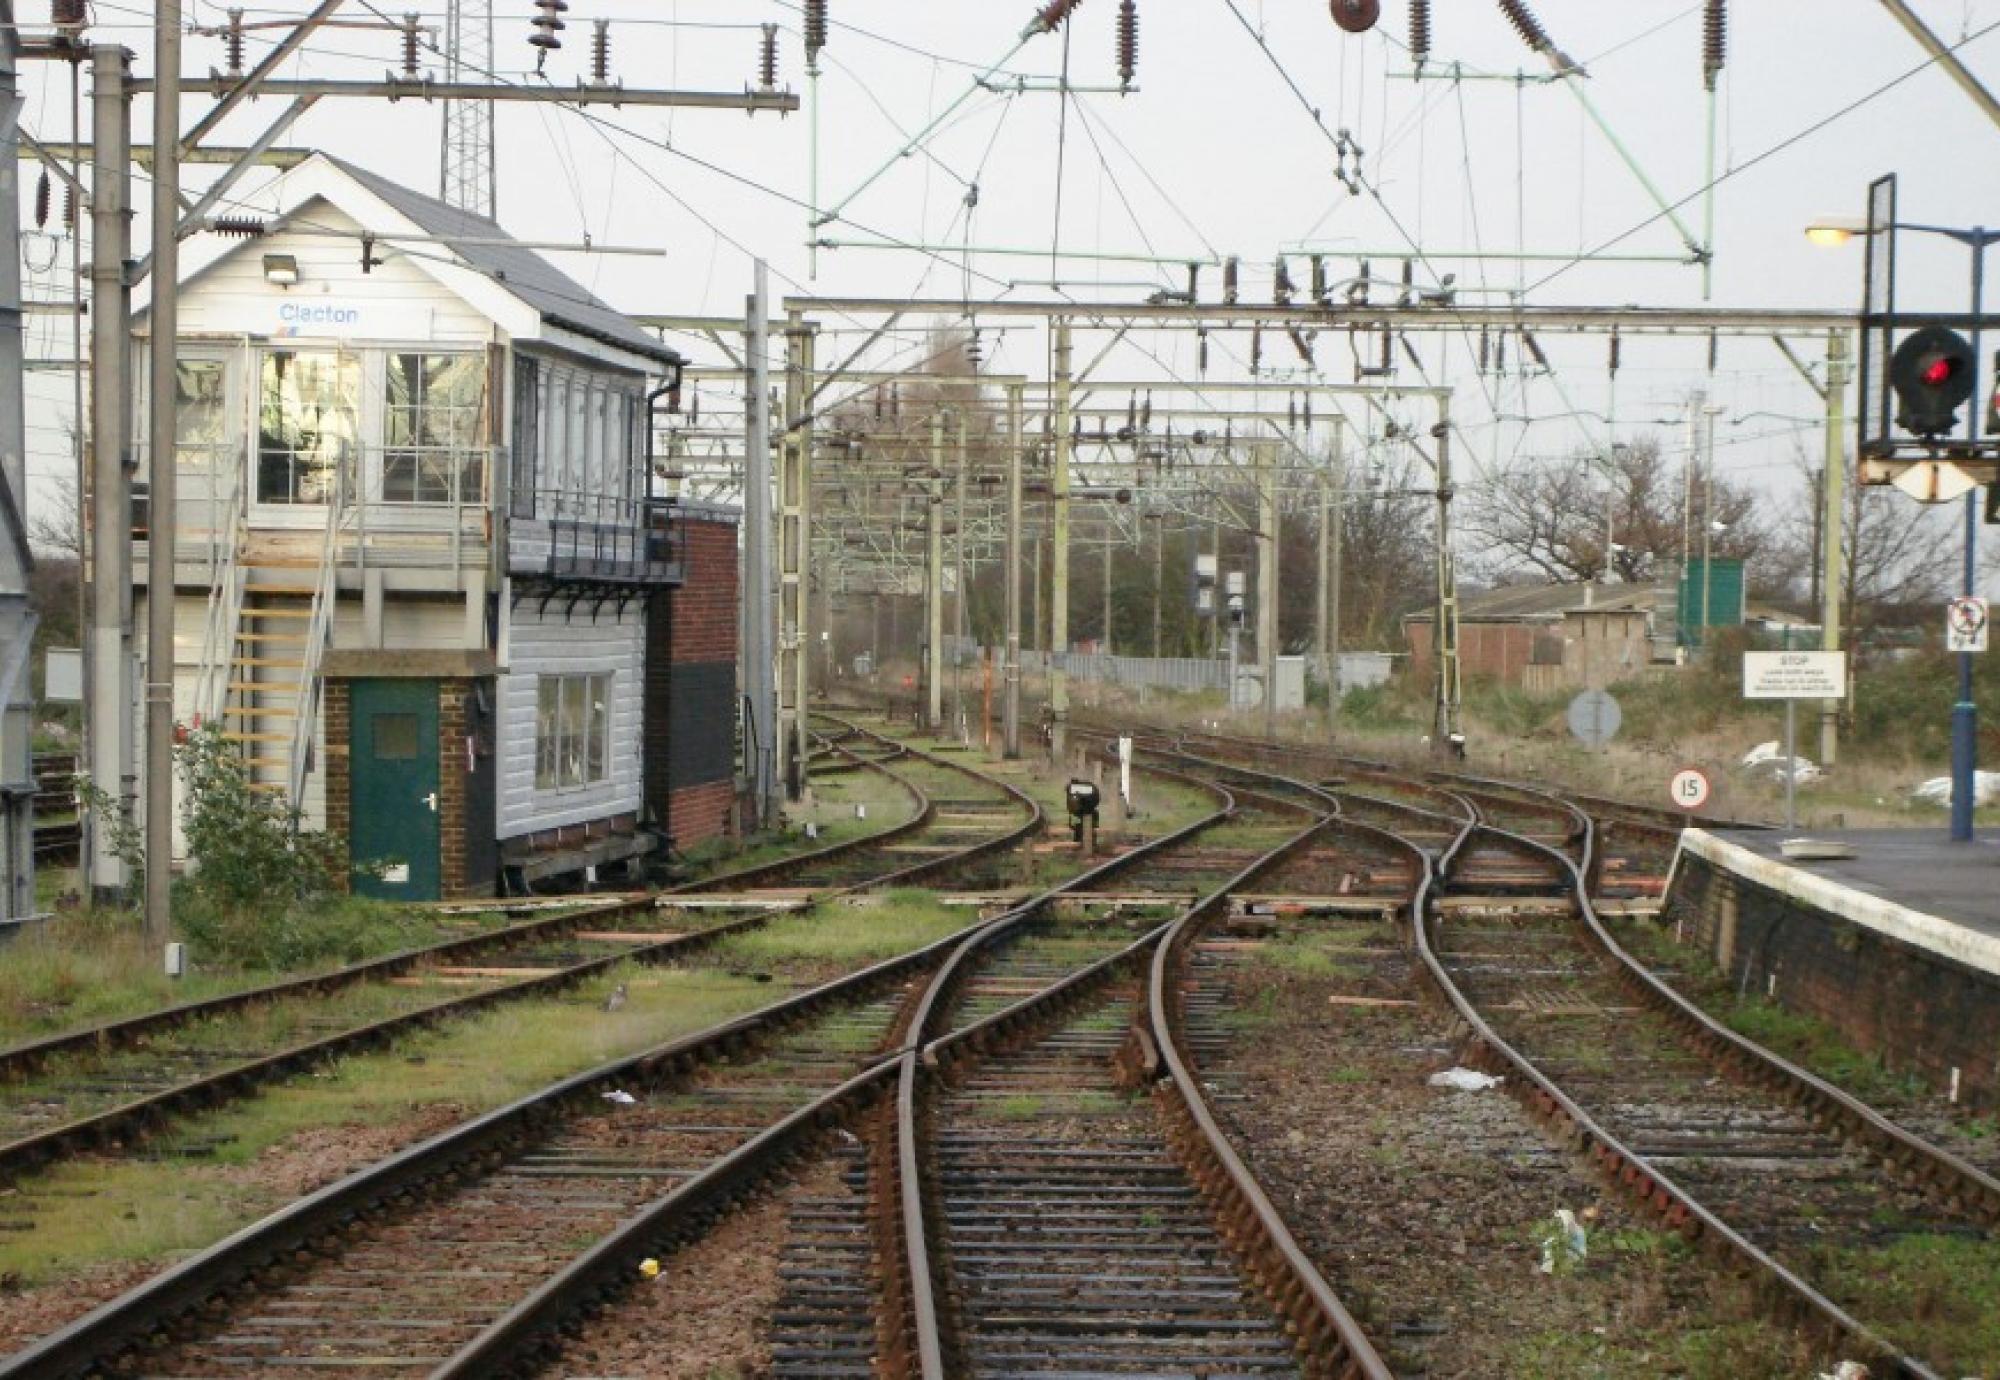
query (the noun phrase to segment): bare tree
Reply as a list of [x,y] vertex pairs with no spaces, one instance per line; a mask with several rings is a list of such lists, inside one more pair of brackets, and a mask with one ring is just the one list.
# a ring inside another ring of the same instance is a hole
[[75,560],[81,557],[80,536],[77,517],[79,504],[76,481],[68,476],[58,476],[50,484],[54,501],[37,507],[29,516],[29,536],[32,547]]
[[1608,461],[1583,453],[1560,462],[1531,461],[1498,475],[1464,506],[1466,530],[1488,545],[1477,565],[1487,576],[1503,578],[1529,569],[1552,581],[1602,579],[1609,558],[1611,572],[1628,583],[1647,580],[1679,561],[1685,539],[1699,555],[1703,521],[1713,523],[1709,550],[1717,559],[1742,559],[1753,567],[1753,580],[1762,576],[1757,567],[1773,554],[1771,535],[1750,489],[1716,478],[1712,494],[1704,492],[1706,476],[1669,461],[1650,438],[1620,447]]
[[[1962,549],[1955,537],[1959,509],[1919,504],[1890,487],[1851,485],[1844,516],[1844,578],[1842,592],[1848,622],[1866,627],[1890,607],[1940,598],[1955,582]],[[1781,535],[1780,545],[1790,549],[1794,563],[1804,568],[1803,586],[1814,607],[1821,601],[1824,564],[1824,469],[1800,452],[1793,457],[1801,492]]]

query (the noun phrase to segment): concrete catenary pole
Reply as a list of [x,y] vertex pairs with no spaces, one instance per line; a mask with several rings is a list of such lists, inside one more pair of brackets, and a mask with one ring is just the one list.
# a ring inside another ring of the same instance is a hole
[[1324,685],[1331,687],[1331,647],[1330,624],[1331,602],[1331,531],[1333,519],[1332,485],[1330,471],[1316,475],[1316,492],[1318,503],[1317,544],[1317,574],[1314,649],[1316,674]]
[[927,545],[925,593],[926,613],[926,729],[935,735],[941,728],[943,711],[943,512],[942,471],[943,419],[934,413],[931,423],[930,467],[926,487]]
[[1072,349],[1071,324],[1066,318],[1054,322],[1054,385],[1056,412],[1053,442],[1053,466],[1051,475],[1052,553],[1048,679],[1050,690],[1052,756],[1059,764],[1066,756],[1069,705],[1067,676],[1060,659],[1068,650],[1069,550],[1070,520],[1069,486],[1072,452]]
[[1433,432],[1436,443],[1436,597],[1434,640],[1437,676],[1432,751],[1439,754],[1452,754],[1459,725],[1461,694],[1458,612],[1451,541],[1450,507],[1454,496],[1450,459],[1450,395],[1437,397],[1438,418]]
[[759,259],[754,268],[754,290],[747,303],[746,350],[749,377],[746,404],[746,436],[743,567],[744,615],[742,650],[747,718],[745,738],[756,828],[766,828],[774,819],[776,724],[776,686],[773,662],[774,613],[772,595],[771,534],[772,511],[769,403],[768,266]]
[[1008,759],[1019,758],[1020,750],[1021,561],[1023,505],[1023,385],[1013,384],[1008,386],[1008,456],[1006,542],[1004,575],[1005,648],[1003,710],[1003,756]]
[[[131,388],[127,374],[131,336],[131,295],[125,268],[131,257],[132,212],[130,162],[131,104],[126,89],[131,54],[120,45],[99,44],[92,47],[92,128],[90,354],[91,527],[89,743],[89,778],[130,817],[136,816],[131,622],[132,568],[130,505]],[[88,877],[95,898],[113,903],[130,883],[125,863],[112,848],[111,820],[92,820]]]
[[1101,616],[1102,638],[1102,652],[1107,657],[1113,654],[1113,620],[1114,544],[1118,536],[1114,509],[1107,505],[1105,509],[1104,538],[1102,552],[1102,612]]
[[962,735],[967,731],[968,717],[964,700],[962,663],[969,636],[967,601],[968,583],[967,544],[969,523],[968,510],[968,423],[966,413],[962,410],[956,415],[953,561],[954,565],[952,681],[954,734]]
[[171,936],[170,891],[173,830],[174,635],[176,592],[174,564],[176,379],[179,188],[179,131],[182,0],[160,0],[155,21],[155,87],[153,97],[153,229],[150,355],[146,702],[145,927],[149,941],[162,946]]
[[27,597],[32,562],[25,529],[26,473],[24,398],[24,344],[21,325],[17,129],[14,109],[19,35],[12,0],[0,0],[0,121],[0,202],[5,208],[7,239],[0,264],[0,479],[6,502],[0,510],[0,813],[0,850],[4,850],[5,889],[0,896],[0,918],[19,922],[34,913],[32,729],[34,715],[28,664],[36,622]]
[[804,793],[810,749],[809,699],[813,628],[810,592],[813,457],[815,438],[807,399],[811,398],[815,373],[815,334],[794,311],[787,323],[786,437],[781,453],[784,464],[781,520],[783,539],[780,621],[781,635],[781,730],[786,734],[780,752],[785,761],[784,786],[789,798],[797,799]]
[[[1845,396],[1849,375],[1849,336],[1845,330],[1833,330],[1828,334],[1826,391],[1825,456],[1823,479],[1823,572],[1822,649],[1831,653],[1842,650],[1842,588],[1845,577],[1845,534],[1844,497],[1846,462],[1845,448],[1846,426]],[[1823,764],[1831,768],[1837,761],[1841,700],[1822,701],[1820,729],[1820,753]]]
[[1279,604],[1280,522],[1276,468],[1277,446],[1263,443],[1256,450],[1256,469],[1259,513],[1257,537],[1257,650],[1263,685],[1263,724],[1266,738],[1276,737]]
[[1152,615],[1151,656],[1157,660],[1162,656],[1162,630],[1164,551],[1164,513],[1154,513],[1150,515],[1154,539],[1152,593]]
[[1341,704],[1340,657],[1344,529],[1346,508],[1345,429],[1343,419],[1336,418],[1333,425],[1332,472],[1332,500],[1329,520],[1330,536],[1330,553],[1327,601],[1329,633],[1328,648],[1328,730],[1330,736],[1338,734]]

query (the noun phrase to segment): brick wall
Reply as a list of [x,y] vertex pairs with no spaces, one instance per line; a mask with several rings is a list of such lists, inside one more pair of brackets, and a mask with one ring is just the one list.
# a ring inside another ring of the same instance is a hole
[[735,762],[733,746],[740,588],[737,526],[733,520],[687,517],[681,525],[684,585],[654,598],[649,606],[645,682],[645,800],[650,817],[663,823],[674,846],[680,848],[733,831]]
[[[469,730],[467,703],[471,690],[469,681],[447,680],[438,683],[439,801],[440,892],[443,899],[456,899],[469,895],[467,831],[468,819],[468,775],[462,748]],[[486,879],[484,894],[491,894],[491,878]]]
[[351,707],[350,681],[342,678],[329,678],[324,683],[322,700],[324,761],[322,765],[325,819],[328,832],[340,840],[342,866],[336,883],[343,892],[350,889],[351,853],[348,848],[351,819],[350,783]]
[[729,835],[735,827],[735,790],[733,781],[719,781],[703,785],[686,787],[669,793],[668,830],[677,847],[685,847],[702,840]]
[[672,594],[672,659],[677,662],[735,662],[739,631],[739,557],[736,524],[717,521],[687,521],[684,526],[685,584]]
[[1739,990],[1766,994],[1784,1007],[1825,1020],[1859,1050],[1878,1056],[1889,1069],[1916,1075],[1936,1090],[1948,1089],[1954,1067],[1959,1071],[1961,1099],[1975,1105],[2000,1105],[2000,977],[1887,937],[1747,881],[1700,858],[1683,854],[1664,917],[1672,932],[1710,954]]

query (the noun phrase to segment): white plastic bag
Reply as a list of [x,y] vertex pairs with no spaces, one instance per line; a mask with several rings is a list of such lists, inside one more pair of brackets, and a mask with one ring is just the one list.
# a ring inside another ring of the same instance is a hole
[[1454,1088],[1461,1091],[1476,1092],[1488,1090],[1499,1085],[1504,1081],[1502,1077],[1482,1073],[1462,1067],[1456,1067],[1432,1075],[1428,1081],[1430,1086]]

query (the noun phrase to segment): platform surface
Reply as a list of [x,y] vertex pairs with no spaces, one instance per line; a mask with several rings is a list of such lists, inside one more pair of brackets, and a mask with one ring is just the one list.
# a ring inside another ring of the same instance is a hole
[[2000,939],[2000,831],[1988,830],[1969,843],[1952,843],[1942,822],[1937,828],[1812,831],[1807,838],[1851,844],[1857,851],[1856,858],[1822,861],[1784,859],[1779,845],[1791,835],[1781,830],[1713,830],[1713,836],[1785,867],[1994,939]]

